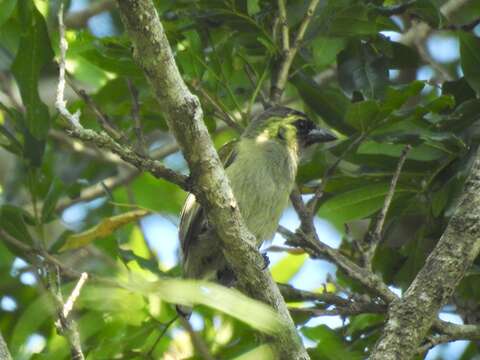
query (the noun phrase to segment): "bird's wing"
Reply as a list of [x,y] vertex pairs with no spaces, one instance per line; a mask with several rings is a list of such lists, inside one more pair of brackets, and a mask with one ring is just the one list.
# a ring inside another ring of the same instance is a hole
[[[188,195],[181,213],[180,217],[179,236],[184,260],[187,258],[190,245],[199,234],[207,229],[207,220],[203,210],[193,194],[191,193]],[[238,141],[234,140],[224,145],[219,151],[219,156],[225,168],[231,165],[234,161],[237,153],[236,146]]]

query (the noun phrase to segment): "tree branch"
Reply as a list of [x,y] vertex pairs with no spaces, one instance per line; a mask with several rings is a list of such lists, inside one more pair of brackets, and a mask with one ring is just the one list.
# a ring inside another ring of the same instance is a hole
[[414,354],[434,322],[438,312],[453,293],[456,287],[480,252],[480,215],[478,210],[480,206],[480,151],[478,151],[470,174],[466,182],[462,200],[457,208],[439,242],[427,259],[425,264],[401,299],[394,302],[389,309],[389,318],[382,335],[371,355],[371,360],[410,359]]
[[416,350],[416,355],[421,355],[427,352],[428,350],[437,345],[454,341],[463,340],[480,340],[480,325],[455,325],[451,324],[450,332],[446,334],[435,335],[429,336],[425,342]]
[[372,293],[378,296],[388,304],[398,298],[381,280],[380,278],[368,270],[359,266],[350,260],[335,249],[321,242],[318,238],[316,232],[312,231],[307,234],[303,233],[292,233],[283,228],[281,234],[287,238],[286,244],[302,248],[313,258],[327,259],[335,264],[350,277],[356,280]]
[[241,215],[218,156],[213,146],[207,129],[203,121],[203,114],[197,97],[190,93],[178,70],[169,44],[155,8],[150,0],[118,0],[121,16],[133,44],[135,58],[144,71],[154,90],[159,103],[165,111],[165,116],[172,132],[175,136],[189,166],[194,184],[194,193],[207,212],[208,220],[215,225],[221,241],[225,256],[236,274],[239,288],[247,294],[270,305],[276,309],[284,323],[284,328],[272,337],[280,359],[309,359],[308,355],[301,342],[287,308],[279,291],[268,272],[262,271],[263,259],[254,245],[254,239],[243,223]]
[[279,0],[278,4],[280,15],[280,20],[282,27],[282,59],[277,76],[276,81],[272,84],[270,96],[272,103],[278,103],[287,83],[290,69],[296,54],[300,47],[307,29],[314,14],[316,8],[320,0],[310,0],[306,13],[298,29],[292,45],[290,45],[289,34],[289,30],[286,17],[286,12],[284,0]]
[[11,356],[6,343],[1,333],[0,334],[0,359],[5,360],[12,360]]
[[397,183],[407,156],[412,147],[408,145],[403,149],[398,162],[397,167],[392,178],[389,190],[385,198],[383,206],[380,212],[373,222],[372,225],[372,230],[368,232],[365,238],[365,244],[367,248],[364,254],[365,256],[365,266],[372,271],[372,260],[376,250],[381,240],[385,219],[396,189]]
[[184,175],[178,173],[166,167],[159,161],[141,155],[134,151],[130,146],[122,145],[118,143],[104,132],[100,132],[98,133],[92,130],[79,127],[73,127],[68,131],[70,136],[79,139],[83,141],[92,143],[99,147],[110,151],[116,154],[125,161],[140,170],[150,172],[153,176],[167,180],[179,186],[184,190],[189,191],[188,178]]
[[[160,162],[144,156],[133,150],[130,146],[118,143],[115,134],[115,139],[104,132],[98,132],[88,129],[84,129],[80,123],[80,110],[73,114],[67,109],[64,94],[66,81],[65,77],[66,73],[65,67],[66,53],[68,46],[65,36],[65,27],[63,21],[63,4],[59,8],[58,18],[59,22],[60,44],[59,76],[55,106],[62,116],[69,121],[69,135],[84,141],[93,143],[100,148],[104,148],[120,156],[120,158],[141,170],[150,172],[154,176],[158,178],[162,178],[180,186],[184,190],[189,191],[188,181],[187,177],[172,170],[167,168]],[[87,96],[84,100],[97,111],[93,103],[89,101]],[[97,117],[102,118],[101,112],[96,111]],[[119,134],[120,138],[123,137]]]

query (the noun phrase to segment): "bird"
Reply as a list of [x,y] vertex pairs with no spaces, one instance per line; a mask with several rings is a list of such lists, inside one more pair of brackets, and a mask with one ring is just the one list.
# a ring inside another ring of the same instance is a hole
[[[299,163],[303,151],[312,144],[332,141],[338,138],[330,131],[320,127],[304,113],[287,107],[275,106],[264,111],[252,119],[238,140],[228,144],[219,151],[226,173],[245,225],[255,238],[257,247],[274,236],[281,216],[288,203],[290,194],[293,189]],[[183,274],[185,278],[211,281],[230,287],[235,285],[236,275],[229,266],[221,250],[220,241],[213,224],[209,224],[205,211],[197,201],[194,195],[190,193],[187,197],[181,214],[179,233]]]

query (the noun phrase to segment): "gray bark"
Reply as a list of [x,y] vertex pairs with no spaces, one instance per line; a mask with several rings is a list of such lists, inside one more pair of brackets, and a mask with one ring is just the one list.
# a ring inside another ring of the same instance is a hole
[[456,287],[480,252],[480,151],[478,151],[469,176],[465,184],[465,188],[462,199],[437,245],[427,259],[425,264],[416,277],[402,298],[392,302],[388,314],[388,320],[381,337],[375,347],[370,358],[372,360],[399,360],[412,358],[435,320],[440,309],[452,296]]
[[10,354],[6,343],[1,333],[0,334],[0,360],[10,360],[12,359]]
[[203,121],[203,114],[198,98],[191,93],[184,82],[175,63],[170,46],[155,8],[151,0],[117,0],[122,18],[133,44],[134,57],[145,73],[163,110],[169,126],[177,141],[189,166],[193,183],[193,192],[206,210],[209,221],[214,224],[221,239],[225,257],[235,272],[240,290],[252,297],[268,304],[275,308],[285,326],[271,339],[280,359],[309,359],[308,355],[301,342],[281,294],[267,271],[262,271],[263,259],[254,245],[255,240],[244,225],[236,202],[218,156],[213,146],[207,129]]

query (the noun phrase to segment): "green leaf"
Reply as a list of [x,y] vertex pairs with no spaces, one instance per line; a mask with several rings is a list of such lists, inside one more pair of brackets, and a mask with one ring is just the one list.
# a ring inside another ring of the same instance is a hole
[[15,0],[3,0],[1,1],[0,2],[0,26],[2,26],[5,21],[8,20],[14,9],[17,1]]
[[476,37],[472,34],[464,32],[459,32],[460,46],[461,64],[462,68],[465,78],[471,87],[480,95],[480,39]]
[[357,91],[367,98],[371,98],[380,99],[384,97],[389,80],[388,73],[388,59],[371,46],[356,40],[350,42],[346,48],[338,54],[337,58],[339,83],[342,88],[349,96],[353,96]]
[[464,77],[460,78],[461,79],[451,81],[447,81],[442,84],[442,93],[454,96],[456,104],[461,104],[466,101],[475,98],[475,92],[470,86]]
[[347,330],[346,335],[350,336],[354,336],[362,333],[366,330],[368,331],[371,327],[375,325],[382,324],[384,320],[385,316],[382,314],[361,314],[351,318],[350,325]]
[[41,218],[42,223],[48,222],[51,218],[51,217],[55,210],[56,205],[61,196],[63,195],[65,188],[62,182],[58,178],[54,178],[51,183],[48,191],[43,203]]
[[480,100],[476,99],[472,99],[467,101],[466,101],[458,106],[453,113],[450,114],[443,120],[438,124],[441,129],[447,131],[464,131],[480,119]]
[[371,35],[376,34],[379,30],[375,21],[369,17],[367,8],[363,5],[344,6],[339,12],[335,14],[328,29],[328,35],[340,36],[344,37],[351,36]]
[[293,77],[292,82],[296,87],[305,103],[319,115],[320,115],[327,124],[333,128],[343,133],[350,134],[354,132],[354,128],[345,122],[344,119],[345,110],[349,103],[348,99],[337,89],[332,87],[321,87],[310,79],[300,73]]
[[434,28],[438,28],[441,23],[442,19],[441,14],[439,10],[431,0],[418,0],[414,2],[413,6],[410,7],[408,12],[414,14],[422,19]]
[[102,221],[93,227],[83,232],[70,235],[62,247],[59,251],[70,250],[85,246],[97,239],[106,237],[110,235],[119,228],[125,225],[133,222],[149,214],[149,211],[143,210],[133,210],[111,217],[103,218]]
[[[332,196],[320,205],[318,212],[319,216],[331,221],[336,224],[343,223],[353,220],[365,218],[374,213],[382,207],[385,197],[389,190],[390,185],[387,181],[381,183],[373,184],[364,186]],[[407,193],[415,193],[414,189],[398,185],[394,194]]]
[[53,59],[53,52],[50,46],[50,41],[45,21],[43,17],[33,5],[28,6],[24,4],[25,9],[23,9],[25,18],[23,31],[21,36],[19,49],[12,66],[12,71],[18,83],[23,102],[26,108],[26,124],[32,135],[38,140],[44,139],[48,133],[50,122],[49,114],[47,106],[41,101],[38,91],[38,84],[40,72],[44,66]]
[[[0,206],[0,228],[5,231],[13,237],[22,242],[24,242],[29,245],[33,245],[33,240],[28,231],[25,221],[31,219],[31,217],[26,211],[21,208],[12,205],[7,204]],[[7,245],[11,250],[10,243],[6,242]]]
[[385,99],[382,105],[382,109],[390,112],[394,110],[398,109],[407,102],[410,98],[418,95],[424,87],[426,85],[421,81],[414,81],[406,85],[396,86],[397,87],[391,86],[387,87],[386,95]]
[[7,128],[0,124],[0,140],[1,140],[2,136],[6,139],[8,140],[8,144],[4,143],[0,141],[0,146],[4,147],[7,150],[11,152],[16,155],[21,156],[23,152],[23,148],[22,145],[15,137]]
[[246,323],[254,328],[267,333],[275,333],[283,331],[282,322],[274,310],[265,304],[250,298],[234,289],[224,287],[217,284],[204,281],[190,280],[183,280],[165,279],[153,282],[142,281],[138,280],[127,285],[126,288],[139,293],[157,295],[165,301],[186,306],[191,306],[194,304],[201,304],[223,312]]
[[251,16],[257,14],[261,9],[259,4],[259,0],[247,0],[247,13]]
[[272,276],[275,281],[282,283],[288,283],[298,272],[302,267],[304,263],[309,256],[305,254],[301,255],[296,255],[288,254],[272,267],[271,272]]
[[303,327],[301,331],[306,337],[312,340],[317,341],[317,345],[311,353],[313,359],[321,359],[336,360],[340,359],[345,360],[360,360],[364,358],[364,355],[359,352],[349,349],[348,345],[332,330],[325,325],[322,325],[314,327]]
[[260,359],[265,360],[274,360],[275,358],[275,354],[270,345],[265,344],[257,347],[239,356],[234,358],[233,360],[256,360]]
[[329,37],[317,36],[313,41],[312,45],[313,55],[315,61],[315,65],[322,67],[328,66],[334,62],[338,53],[343,49],[345,45],[345,41],[343,38],[333,37]]
[[367,100],[365,101],[349,104],[345,118],[347,122],[358,130],[364,131],[375,124],[379,120],[377,116],[379,115],[380,111],[380,107],[376,101],[372,100]]
[[391,56],[388,56],[388,65],[390,69],[397,69],[414,68],[418,67],[421,61],[419,54],[411,47],[410,47],[398,42],[391,41],[390,43],[392,47],[392,52]]

